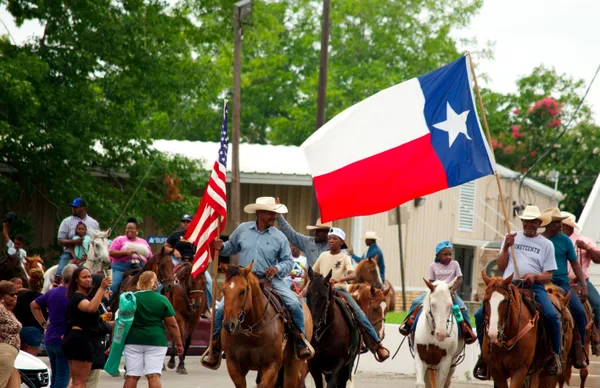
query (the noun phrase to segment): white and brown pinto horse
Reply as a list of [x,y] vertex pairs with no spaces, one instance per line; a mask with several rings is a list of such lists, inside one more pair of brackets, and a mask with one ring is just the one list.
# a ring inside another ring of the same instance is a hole
[[[428,386],[449,387],[455,368],[455,363],[463,351],[465,344],[463,338],[459,336],[458,325],[452,310],[453,302],[450,291],[455,281],[448,284],[442,281],[436,281],[432,283],[427,280],[423,279],[429,289],[425,297],[420,317],[415,327],[414,338],[411,344],[414,349],[414,355],[416,375],[416,387],[421,388]],[[433,371],[431,377],[437,384],[425,378],[429,370]]]
[[[95,274],[101,272],[109,267],[111,263],[109,255],[109,238],[111,231],[110,229],[106,231],[92,231],[90,234],[91,239],[87,259],[83,265],[84,267],[89,269],[92,274]],[[44,279],[44,285],[42,293],[45,293],[54,287],[52,284],[55,277],[58,265],[54,265],[45,272]]]

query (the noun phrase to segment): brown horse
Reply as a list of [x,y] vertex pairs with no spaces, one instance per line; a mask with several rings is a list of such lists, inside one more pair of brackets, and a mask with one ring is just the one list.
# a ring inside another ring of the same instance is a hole
[[28,273],[34,268],[38,268],[45,272],[44,260],[38,255],[37,255],[30,257],[26,257],[26,263],[25,268],[27,273]]
[[18,278],[22,279],[24,288],[29,288],[29,279],[22,265],[21,260],[19,254],[10,255],[5,251],[5,255],[0,256],[0,280],[9,280],[14,278]]
[[[534,362],[534,354],[539,341],[538,326],[539,315],[532,316],[516,286],[512,284],[513,274],[506,279],[498,278],[489,278],[482,270],[482,276],[486,286],[484,301],[484,336],[482,346],[483,357],[490,369],[495,386],[499,388],[508,388],[507,379],[511,379],[510,388],[521,388]],[[544,363],[543,357],[537,355],[536,364],[540,361]]]
[[377,332],[381,340],[383,340],[385,333],[385,313],[387,304],[386,299],[390,291],[390,287],[384,290],[378,289],[367,283],[363,283],[361,284],[352,284],[349,288],[349,292],[365,314]]
[[346,322],[341,310],[334,298],[334,290],[330,283],[332,272],[325,276],[315,273],[309,267],[308,274],[310,280],[306,296],[308,305],[314,320],[314,336],[311,343],[315,350],[315,356],[308,361],[308,368],[315,382],[316,388],[323,388],[323,374],[328,388],[345,387],[347,382],[351,375],[350,354],[351,330]]
[[375,255],[375,257],[362,260],[358,264],[355,269],[356,280],[353,282],[354,284],[367,283],[377,288],[381,288],[387,292],[386,297],[386,303],[385,314],[390,311],[395,311],[395,292],[394,287],[390,281],[386,279],[384,284],[382,283],[378,265],[377,266],[378,255]]
[[[595,324],[594,315],[588,299],[584,304],[584,309],[586,313],[586,318],[588,323],[586,327],[586,343],[583,344],[585,353],[589,355],[590,353],[590,342],[593,337],[595,328]],[[571,353],[564,364],[564,372],[558,379],[559,386],[562,388],[565,385],[570,386],[573,364],[573,355]],[[580,387],[584,388],[589,373],[587,365],[586,367],[579,369],[580,381]],[[571,284],[574,291],[580,295],[580,290],[577,284]]]
[[111,311],[117,311],[119,304],[119,297],[121,293],[128,291],[134,292],[137,291],[137,283],[142,273],[148,271],[154,272],[157,276],[158,280],[163,286],[163,292],[168,293],[172,291],[174,287],[174,280],[173,276],[174,270],[174,265],[170,254],[165,253],[165,248],[163,247],[160,252],[152,256],[141,269],[136,269],[126,272],[121,283],[118,291],[111,301]]
[[548,376],[540,374],[539,379],[539,387],[555,387],[558,381],[561,386],[564,384],[568,361],[571,360],[570,352],[573,340],[573,327],[574,322],[570,312],[568,306],[572,291],[569,291],[566,297],[563,289],[551,284],[545,286],[549,297],[554,306],[558,309],[561,323],[562,338],[562,342],[561,346],[562,350],[561,358],[562,368],[558,372],[556,376]]
[[[191,343],[192,336],[200,320],[202,314],[206,311],[208,306],[206,296],[206,282],[204,273],[194,278],[192,271],[192,264],[188,262],[184,262],[175,268],[174,279],[175,286],[170,295],[170,300],[176,313],[176,317],[184,347],[184,351],[183,355],[179,357],[179,363],[176,370],[177,374],[188,374],[185,365],[185,357]],[[172,370],[175,366],[175,357],[176,351],[175,344],[173,344],[170,359],[167,365]]]
[[[227,274],[223,287],[224,306],[223,315],[223,329],[221,333],[221,343],[226,356],[228,372],[236,388],[246,388],[246,376],[249,370],[257,370],[261,376],[259,387],[274,387],[281,367],[284,366],[284,388],[295,388],[300,384],[301,374],[301,368],[305,361],[295,358],[295,341],[292,337],[285,339],[285,325],[279,314],[267,299],[256,276],[252,271],[253,263],[246,267],[229,266],[224,264],[220,267]],[[306,304],[302,302],[304,313],[305,329],[308,340],[312,339],[312,329],[313,325],[311,315]]]

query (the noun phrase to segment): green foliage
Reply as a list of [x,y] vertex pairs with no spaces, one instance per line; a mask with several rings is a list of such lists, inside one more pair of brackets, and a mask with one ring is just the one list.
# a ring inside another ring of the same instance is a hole
[[600,168],[600,159],[596,156],[600,151],[600,127],[594,124],[590,108],[584,104],[575,116],[571,126],[564,135],[556,142],[564,127],[573,115],[583,93],[583,80],[575,80],[563,74],[557,74],[555,70],[537,66],[530,75],[517,80],[518,93],[504,95],[484,90],[483,97],[492,136],[492,145],[498,163],[524,173],[550,148],[550,153],[528,176],[554,187],[548,176],[551,171],[559,171],[558,189],[568,196],[561,203],[561,208],[579,214],[584,206]]

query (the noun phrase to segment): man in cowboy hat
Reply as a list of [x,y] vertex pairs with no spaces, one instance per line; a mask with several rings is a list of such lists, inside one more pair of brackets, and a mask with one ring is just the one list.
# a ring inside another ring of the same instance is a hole
[[[307,236],[296,232],[293,228],[285,219],[282,214],[278,214],[277,219],[278,224],[281,231],[288,239],[291,243],[305,253],[307,260],[307,265],[312,267],[320,255],[320,254],[329,250],[329,246],[327,240],[327,236],[329,231],[333,226],[332,222],[322,223],[320,217],[317,221],[315,225],[308,225],[306,229],[314,232],[314,236]],[[276,203],[279,203],[279,199],[277,199]]]
[[[256,214],[256,220],[240,224],[230,236],[227,242],[217,239],[213,243],[214,248],[221,251],[222,255],[229,256],[240,253],[240,266],[247,266],[254,262],[252,271],[260,278],[267,278],[271,280],[273,289],[280,294],[291,315],[295,327],[301,334],[302,339],[296,342],[298,356],[301,360],[309,358],[313,353],[307,340],[304,328],[304,315],[302,305],[295,293],[289,288],[283,280],[290,272],[294,265],[289,244],[284,234],[274,227],[277,214],[288,213],[285,205],[276,203],[275,198],[269,197],[259,197],[254,204],[247,205],[244,209],[245,213]],[[216,308],[213,335],[213,345],[212,352],[207,358],[202,360],[203,365],[212,369],[218,368],[221,355],[220,334],[222,326],[224,301],[220,301]]]
[[378,259],[377,263],[379,270],[382,284],[385,282],[385,263],[382,251],[377,244],[377,242],[379,239],[375,231],[367,231],[363,237],[364,240],[367,247],[367,249],[361,258],[360,257],[352,253],[351,256],[355,262],[359,262],[365,259],[369,258],[373,258],[377,257]]
[[[551,222],[551,217],[547,214],[542,214],[536,206],[527,206],[519,217],[523,226],[523,232],[507,234],[502,243],[497,261],[498,269],[504,272],[502,277],[506,278],[514,274],[514,261],[513,252],[509,249],[512,245],[518,258],[518,265],[524,287],[532,288],[537,303],[540,304],[548,328],[554,356],[546,366],[546,374],[555,375],[561,368],[560,356],[561,352],[561,323],[559,317],[552,304],[545,289],[545,284],[552,280],[552,274],[557,268],[554,252],[554,247],[552,243],[538,233],[540,227],[547,225]],[[489,377],[488,368],[481,354],[473,372],[473,376],[483,381]],[[483,341],[484,320],[483,305],[475,314],[477,333],[480,349]]]
[[[562,216],[568,217],[562,221],[562,229],[564,234],[567,235],[578,250],[579,261],[586,280],[588,291],[588,299],[595,317],[595,325],[600,333],[600,295],[595,287],[589,279],[588,271],[591,261],[600,265],[600,251],[593,240],[584,236],[580,235],[574,231],[580,229],[576,222],[576,218],[572,213],[566,212],[561,212]],[[595,355],[600,356],[600,340],[596,337],[592,338],[592,350]],[[572,266],[569,266],[569,280],[577,279]]]
[[[588,294],[588,289],[586,281],[575,251],[574,246],[569,237],[562,233],[562,221],[569,217],[567,216],[562,216],[559,208],[548,208],[543,213],[552,218],[542,235],[552,242],[554,248],[557,270],[552,273],[552,283],[560,287],[567,293],[572,290],[568,276],[568,263],[570,263],[577,278],[581,286],[580,292],[582,298],[586,299]],[[574,356],[573,365],[577,368],[581,368],[586,366],[586,361],[584,360],[583,345],[585,338],[587,321],[583,305],[576,292],[572,292],[569,304],[570,309],[578,330],[574,332],[573,344]]]

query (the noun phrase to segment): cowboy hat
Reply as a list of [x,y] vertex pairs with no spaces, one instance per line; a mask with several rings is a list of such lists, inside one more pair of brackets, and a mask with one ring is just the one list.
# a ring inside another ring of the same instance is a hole
[[571,213],[562,211],[561,214],[563,216],[567,216],[567,218],[562,221],[563,224],[571,227],[575,229],[581,229],[579,225],[575,222],[576,220],[576,216]]
[[561,211],[557,208],[546,208],[543,213],[546,214],[551,217],[551,222],[558,221],[562,221],[568,218],[568,216],[565,216],[561,215]]
[[256,213],[256,211],[267,211],[274,212],[279,214],[283,214],[288,212],[286,205],[276,203],[275,197],[259,197],[254,204],[249,204],[244,207],[244,211],[247,213]]
[[531,220],[538,219],[542,222],[540,226],[545,226],[549,224],[552,220],[550,215],[545,213],[540,212],[538,207],[530,205],[531,206],[526,206],[521,215],[517,216],[522,220]]
[[366,231],[363,237],[364,240],[380,240],[380,239],[377,235],[375,231]]
[[321,219],[319,218],[318,218],[315,225],[309,225],[305,228],[308,230],[315,230],[328,229],[332,228],[333,224],[332,222],[321,223]]

